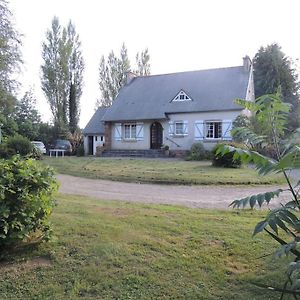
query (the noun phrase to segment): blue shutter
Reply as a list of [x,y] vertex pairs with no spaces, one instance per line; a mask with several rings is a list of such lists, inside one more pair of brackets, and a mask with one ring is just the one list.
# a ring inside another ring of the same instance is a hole
[[114,139],[118,141],[121,141],[122,139],[122,124],[120,123],[115,123],[114,128]]
[[199,120],[195,121],[195,133],[194,131],[195,137],[194,135],[195,140],[204,140],[204,121],[202,120]]

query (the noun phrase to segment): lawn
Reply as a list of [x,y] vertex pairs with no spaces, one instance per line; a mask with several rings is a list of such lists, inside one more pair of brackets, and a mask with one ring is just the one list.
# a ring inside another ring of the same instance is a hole
[[60,195],[58,199],[58,204],[51,218],[54,228],[54,236],[51,242],[4,254],[5,260],[0,263],[0,281],[1,299],[207,299],[273,299],[279,295],[257,287],[253,283],[260,282],[282,286],[285,261],[274,261],[269,256],[265,261],[259,257],[272,252],[276,244],[264,235],[251,238],[253,228],[266,212],[248,211],[239,212],[233,211],[199,210],[165,205],[149,205],[102,201],[80,197]]
[[103,179],[127,182],[140,182],[170,184],[193,184],[214,185],[212,184],[235,185],[276,184],[283,183],[283,179],[277,175],[268,176],[262,177],[258,175],[256,171],[248,167],[243,167],[239,169],[223,168],[212,167],[210,162],[204,162],[188,161],[173,159],[148,159],[104,158],[76,157],[54,158],[45,157],[43,163],[48,164],[54,168],[58,173],[97,179]]

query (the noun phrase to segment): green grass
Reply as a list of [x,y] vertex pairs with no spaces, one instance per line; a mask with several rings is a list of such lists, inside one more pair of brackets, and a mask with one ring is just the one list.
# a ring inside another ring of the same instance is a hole
[[271,257],[264,259],[258,258],[267,253],[272,253],[277,244],[263,234],[252,239],[251,235],[255,224],[260,221],[265,212],[246,211],[240,212],[232,211],[199,210],[163,205],[147,205],[102,201],[79,197],[61,195],[54,213],[51,217],[54,229],[54,237],[51,242],[31,247],[26,251],[20,248],[19,252],[6,254],[6,261],[0,263],[0,281],[1,299],[207,299],[274,299],[280,295],[256,287],[253,283],[260,282],[282,286],[285,261],[272,261]]
[[239,169],[220,168],[212,167],[210,162],[201,162],[164,159],[120,159],[98,158],[80,158],[76,157],[54,158],[47,157],[43,162],[53,167],[58,173],[97,179],[103,179],[127,182],[141,182],[171,184],[199,184],[210,185],[214,184],[233,185],[278,184],[283,183],[282,178],[276,175],[262,177],[258,175],[256,171],[247,167],[243,167]]

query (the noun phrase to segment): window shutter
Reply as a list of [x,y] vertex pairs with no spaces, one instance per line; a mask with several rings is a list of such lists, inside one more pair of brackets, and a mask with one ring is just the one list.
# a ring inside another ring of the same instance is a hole
[[232,140],[231,132],[232,128],[232,120],[223,120],[222,123],[222,139],[225,140]]
[[174,134],[174,123],[175,122],[171,121],[169,123],[169,136],[173,136]]
[[122,139],[122,124],[120,123],[115,123],[114,128],[114,139],[117,141],[121,141]]
[[202,120],[198,120],[196,121],[195,122],[195,140],[203,140],[204,138],[204,121]]
[[137,123],[136,126],[136,140],[140,141],[144,140],[144,123]]
[[183,121],[183,135],[186,136],[188,135],[188,121]]

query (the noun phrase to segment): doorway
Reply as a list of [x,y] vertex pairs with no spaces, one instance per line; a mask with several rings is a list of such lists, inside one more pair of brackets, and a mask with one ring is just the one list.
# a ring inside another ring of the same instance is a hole
[[162,147],[163,139],[163,129],[162,125],[158,122],[153,122],[150,129],[150,148],[153,149],[159,149]]
[[93,152],[94,146],[94,136],[88,136],[88,155],[94,155],[94,150]]

